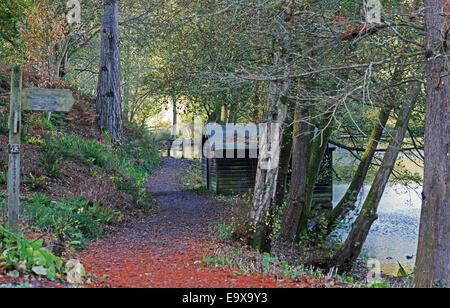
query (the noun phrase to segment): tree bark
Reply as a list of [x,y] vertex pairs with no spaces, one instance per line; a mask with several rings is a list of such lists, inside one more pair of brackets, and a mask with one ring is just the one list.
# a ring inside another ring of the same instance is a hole
[[302,210],[297,228],[297,235],[301,235],[307,230],[308,226],[311,209],[315,183],[317,182],[321,164],[323,160],[325,152],[328,147],[328,142],[332,133],[334,121],[333,116],[330,112],[324,115],[319,128],[319,132],[312,143],[310,153],[307,157],[309,157],[309,160],[307,168],[306,179],[305,205]]
[[288,176],[292,152],[293,126],[288,124],[284,129],[281,143],[282,145],[280,156],[280,160],[279,164],[275,196],[275,202],[276,206],[280,207],[285,200]]
[[350,269],[353,263],[359,255],[372,225],[377,218],[377,209],[387,183],[393,169],[402,145],[412,111],[420,93],[421,87],[421,83],[416,83],[412,85],[409,99],[403,104],[392,135],[392,138],[384,155],[382,164],[378,170],[368,194],[363,204],[361,211],[353,225],[351,230],[346,240],[341,248],[335,255],[332,263],[338,265],[342,271]]
[[327,235],[331,233],[338,222],[345,218],[345,217],[350,211],[354,209],[357,198],[363,184],[372,161],[385,126],[389,118],[392,107],[388,106],[380,111],[379,117],[372,131],[365,151],[361,159],[360,163],[346,192],[334,209],[326,216],[327,224],[325,232]]
[[[267,166],[267,144],[259,149],[258,165],[256,175],[252,210],[249,215],[249,222],[250,226],[253,230],[253,247],[259,251],[267,241],[270,228],[267,224],[267,216],[270,215],[269,210],[274,199],[278,173],[278,164],[280,155],[281,143],[283,132],[283,124],[286,116],[287,108],[284,103],[286,103],[292,81],[290,75],[289,67],[287,66],[283,72],[283,78],[269,82],[265,122],[267,129],[267,134],[271,134],[270,143],[270,149],[271,153],[270,158],[272,162],[268,169]],[[278,40],[280,46],[273,56],[274,67],[280,67],[289,63],[290,51],[290,27],[284,27],[281,25]],[[282,18],[283,22],[290,23],[292,19],[292,10],[294,6],[294,1],[285,1],[288,8],[282,14]],[[260,140],[266,137],[263,132]]]
[[309,156],[307,155],[309,139],[308,135],[309,131],[308,118],[309,113],[308,109],[297,104],[295,111],[294,124],[294,131],[292,151],[292,169],[290,189],[290,197],[284,209],[282,219],[280,234],[280,239],[284,241],[294,240],[296,238],[297,228],[302,210],[305,206],[306,200],[306,178],[307,168],[309,160]]
[[174,91],[173,90],[171,97],[172,95],[173,111],[173,121],[172,134],[172,138],[175,140],[177,137],[178,132],[177,121],[177,97]]
[[[260,148],[260,153],[258,159],[258,164],[255,182],[253,205],[250,215],[250,223],[253,230],[253,245],[257,250],[261,249],[267,240],[268,232],[267,220],[268,210],[273,200],[275,192],[278,173],[278,166],[274,168],[268,168],[264,167],[267,163],[266,156],[261,153],[270,149]],[[277,162],[279,161],[281,142],[283,131],[283,123],[287,112],[284,110],[280,99],[287,96],[290,83],[289,78],[282,81],[271,82],[269,86],[268,107],[268,111],[266,120],[267,128],[267,133],[272,135],[270,148],[276,150],[271,152],[271,160]]]
[[415,287],[432,287],[437,285],[450,286],[450,213],[449,194],[450,156],[449,152],[450,130],[450,113],[448,52],[449,34],[449,19],[444,17],[442,13],[450,14],[448,0],[425,0],[426,38],[426,45],[428,52],[427,66],[426,70],[427,76],[427,93],[425,133],[425,150],[423,196],[415,274]]
[[102,22],[101,35],[100,66],[97,91],[97,112],[99,115],[99,126],[101,130],[106,130],[114,142],[121,138],[123,132],[122,113],[122,106],[120,86],[120,65],[118,16],[119,14],[119,0],[103,0],[104,9]]

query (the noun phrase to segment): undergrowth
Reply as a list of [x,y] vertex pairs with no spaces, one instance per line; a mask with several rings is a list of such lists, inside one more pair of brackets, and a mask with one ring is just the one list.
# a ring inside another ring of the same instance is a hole
[[53,202],[48,196],[40,194],[36,194],[31,197],[22,199],[23,206],[21,208],[22,212],[21,214],[22,220],[28,220],[31,225],[38,229],[49,233],[61,239],[71,247],[80,248],[85,248],[90,240],[95,240],[100,238],[103,233],[102,225],[122,220],[123,214],[119,211],[113,211],[103,208],[100,203],[95,203],[85,200],[81,196],[75,199],[68,199],[57,202]]
[[54,280],[61,277],[63,272],[63,261],[55,256],[45,248],[43,248],[43,240],[41,239],[31,241],[20,235],[9,231],[0,225],[0,274],[6,273],[12,276],[18,277],[20,272],[32,272],[37,275],[46,277],[51,280]]
[[202,185],[202,175],[201,162],[197,160],[194,165],[188,167],[181,177],[180,181],[183,185],[185,189],[197,191],[204,191],[204,189]]
[[72,134],[66,134],[62,133],[43,140],[41,145],[42,151],[40,162],[49,175],[54,177],[60,175],[59,166],[61,158],[72,160],[76,162],[84,164],[89,167],[96,167],[106,169],[111,171],[109,177],[119,190],[123,191],[131,196],[135,204],[140,208],[145,208],[148,204],[147,192],[145,186],[148,176],[152,172],[159,162],[157,152],[151,144],[147,144],[143,136],[139,142],[132,140],[125,140],[119,145],[115,145],[108,141],[108,145],[103,145],[94,140],[84,139]]

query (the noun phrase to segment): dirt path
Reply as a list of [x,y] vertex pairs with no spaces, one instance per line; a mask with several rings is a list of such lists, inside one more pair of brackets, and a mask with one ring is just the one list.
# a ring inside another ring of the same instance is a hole
[[210,234],[209,224],[218,219],[224,214],[225,205],[216,200],[193,192],[183,190],[180,181],[180,177],[188,166],[188,162],[168,158],[164,158],[161,168],[149,179],[149,193],[155,198],[158,205],[156,215],[147,218],[133,228],[124,229],[117,234],[99,242],[81,254],[80,258],[88,273],[94,274],[98,278],[108,277],[103,282],[94,286],[101,287],[188,287],[192,288],[205,287],[278,287],[282,285],[275,278],[261,275],[243,276],[233,276],[233,270],[222,267],[207,267],[200,262],[214,242]]

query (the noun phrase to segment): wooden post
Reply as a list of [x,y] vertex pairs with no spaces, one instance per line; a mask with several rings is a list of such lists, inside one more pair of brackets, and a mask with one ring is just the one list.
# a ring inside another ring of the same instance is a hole
[[8,146],[9,160],[8,187],[8,225],[9,229],[14,230],[18,229],[19,221],[19,209],[20,201],[19,197],[20,181],[20,154],[21,120],[21,104],[22,82],[22,71],[19,66],[15,66],[12,72],[11,83],[10,111],[9,122],[9,142]]
[[22,92],[22,71],[19,66],[15,66],[12,72],[11,81],[10,111],[9,120],[9,142],[7,150],[9,154],[8,191],[8,228],[14,231],[18,229],[19,225],[20,187],[20,151],[21,129],[21,110],[27,110],[48,111],[69,112],[74,103],[74,99],[70,90],[62,89],[24,89]]

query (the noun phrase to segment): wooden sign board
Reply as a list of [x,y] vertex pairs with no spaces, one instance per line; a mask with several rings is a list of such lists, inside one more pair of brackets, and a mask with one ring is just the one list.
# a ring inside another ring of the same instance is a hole
[[16,66],[12,71],[11,82],[10,110],[9,125],[10,130],[8,147],[9,159],[8,190],[8,225],[11,230],[17,230],[19,225],[20,185],[20,151],[21,129],[21,111],[26,110],[57,112],[69,112],[75,101],[70,90],[64,89],[43,89],[35,88],[22,90],[22,71],[20,67]]
[[32,88],[28,89],[24,89],[22,93],[22,110],[46,111],[59,112],[69,112],[74,103],[74,99],[71,91],[66,89],[51,89]]

